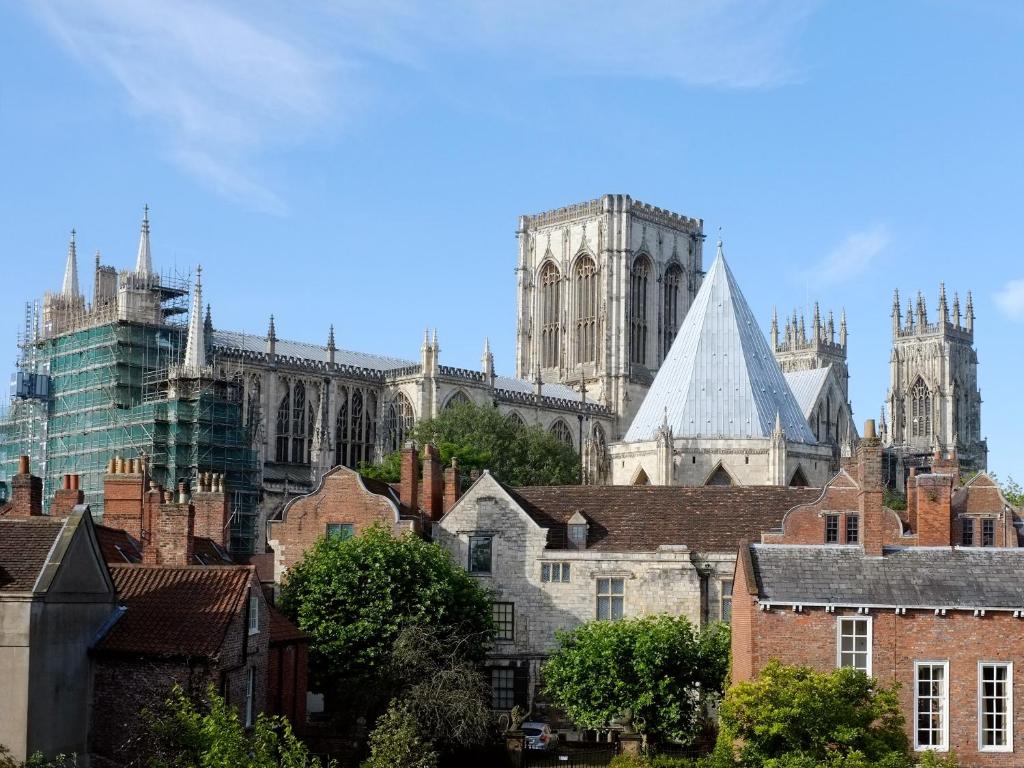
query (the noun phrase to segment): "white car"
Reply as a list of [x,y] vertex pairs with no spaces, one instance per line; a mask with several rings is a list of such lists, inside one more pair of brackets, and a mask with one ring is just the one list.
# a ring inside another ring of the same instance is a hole
[[547,749],[552,739],[552,733],[548,724],[540,722],[524,722],[521,727],[524,734],[524,743],[526,748],[531,749],[542,750]]

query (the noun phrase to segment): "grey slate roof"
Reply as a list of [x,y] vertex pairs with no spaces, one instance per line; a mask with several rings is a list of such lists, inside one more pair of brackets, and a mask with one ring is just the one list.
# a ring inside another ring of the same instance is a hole
[[826,367],[808,370],[785,372],[784,376],[798,404],[806,419],[810,420],[811,412],[817,401],[820,393],[827,380],[832,365]]
[[[533,394],[535,390],[535,384],[527,380],[499,375],[495,377],[495,389],[527,394]],[[568,386],[557,383],[543,383],[541,391],[542,396],[574,401],[581,401],[582,397],[579,392]]]
[[887,551],[882,558],[866,557],[858,546],[817,546],[754,544],[749,548],[760,601],[781,604],[819,604],[879,606],[1024,609],[1024,549],[914,547]]
[[[383,371],[413,366],[415,362],[386,356],[338,349],[335,358],[338,364]],[[238,349],[248,352],[263,354],[266,350],[267,341],[266,336],[233,331],[213,330],[212,344],[215,348]],[[308,343],[281,339],[277,339],[275,347],[277,355],[326,363],[330,358],[326,347]]]
[[778,412],[788,441],[815,443],[815,438],[776,361],[769,345],[726,262],[719,242],[718,254],[680,328],[669,352],[625,437],[627,442],[652,440],[666,415],[675,437],[768,438],[772,433]]

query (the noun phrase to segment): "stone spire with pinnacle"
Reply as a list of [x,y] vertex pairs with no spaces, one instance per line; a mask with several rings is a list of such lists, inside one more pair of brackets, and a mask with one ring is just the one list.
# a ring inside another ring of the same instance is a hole
[[771,340],[773,353],[779,349],[778,343],[779,333],[777,309],[774,305],[771,323]]
[[195,283],[193,291],[193,301],[189,321],[189,327],[183,368],[186,374],[192,376],[199,376],[206,367],[205,325],[203,319],[202,287],[201,280],[202,266],[197,266]]
[[78,298],[80,294],[78,275],[76,245],[76,231],[72,228],[69,242],[67,258],[61,293],[66,298]]
[[481,360],[481,369],[487,381],[493,385],[495,373],[494,368],[494,357],[489,344],[489,338],[485,337],[483,350]]
[[266,351],[269,356],[272,357],[276,354],[276,344],[277,340],[274,316],[272,313],[269,319],[269,325],[267,334]]
[[140,239],[136,263],[135,272],[142,277],[149,277],[153,271],[150,246],[150,225],[148,217],[148,204],[144,208],[144,216],[142,221]]
[[336,350],[337,350],[335,342],[334,328],[333,324],[330,324],[327,345],[328,356],[329,358],[329,363],[333,365],[336,361]]

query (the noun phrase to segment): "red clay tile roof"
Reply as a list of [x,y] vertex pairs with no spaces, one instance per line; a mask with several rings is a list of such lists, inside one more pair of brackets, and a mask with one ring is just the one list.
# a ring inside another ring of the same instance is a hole
[[231,620],[243,609],[253,571],[250,566],[230,566],[213,568],[204,566],[165,567],[130,564],[111,564],[110,569],[124,613],[99,643],[96,650],[103,652],[178,657],[214,658],[218,654]]
[[295,626],[289,619],[272,606],[268,606],[269,614],[269,626],[270,636],[269,640],[271,644],[284,644],[296,642],[308,642],[309,637]]
[[47,517],[34,517],[30,518],[0,518],[0,591],[9,592],[28,592],[32,590],[64,525],[64,519],[54,520]]
[[644,486],[538,486],[506,489],[539,525],[549,528],[548,548],[558,549],[566,547],[566,521],[579,510],[589,522],[587,548],[602,551],[652,551],[661,545],[686,545],[691,551],[714,552],[735,552],[741,539],[760,540],[760,532],[779,527],[784,513],[796,505],[814,501],[822,494],[821,489],[774,486],[691,487]]

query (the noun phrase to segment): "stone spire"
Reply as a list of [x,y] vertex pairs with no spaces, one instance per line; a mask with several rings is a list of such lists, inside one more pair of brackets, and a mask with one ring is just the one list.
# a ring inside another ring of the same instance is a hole
[[189,319],[189,327],[183,368],[186,374],[193,376],[199,376],[206,367],[206,354],[205,331],[202,313],[202,289],[201,280],[202,266],[197,266],[195,283],[193,291],[193,301]]
[[905,320],[905,324],[904,329],[908,332],[912,331],[914,327],[914,321],[913,317],[912,308],[909,302],[906,311]]
[[834,344],[835,342],[835,330],[834,315],[832,310],[829,310],[827,329],[827,342]]
[[958,293],[954,291],[953,308],[954,325],[958,330],[961,326],[961,314]]
[[944,282],[940,282],[940,292],[939,297],[938,310],[940,321],[943,327],[949,322],[949,315]]
[[487,381],[493,385],[495,373],[494,368],[494,357],[489,344],[489,339],[485,337],[484,345],[481,360],[481,369],[484,374]]
[[336,350],[334,328],[333,324],[330,324],[327,345],[328,356],[330,364],[335,364],[336,360]]
[[922,293],[919,290],[917,298],[917,320],[919,331],[923,331],[927,325],[927,314],[926,301]]
[[973,333],[974,321],[975,317],[973,305],[973,300],[971,291],[967,291],[966,316],[966,321],[965,328],[968,333]]
[[773,306],[773,311],[771,325],[771,341],[773,352],[778,350],[779,329],[778,324],[777,308]]
[[80,295],[78,276],[76,244],[76,233],[73,228],[71,232],[65,269],[62,286],[61,295],[67,298],[78,298]]
[[816,343],[820,342],[823,338],[819,304],[816,300],[814,304],[813,322],[813,326],[814,339]]
[[847,321],[845,308],[841,311],[840,328],[839,336],[840,340],[839,343],[844,349],[847,345]]
[[799,341],[801,345],[807,345],[807,337],[806,332],[805,319],[803,314],[801,314],[799,320]]
[[144,208],[144,216],[142,221],[140,239],[137,256],[135,271],[139,276],[146,277],[150,276],[153,272],[150,245],[150,225],[148,217],[148,204]]
[[268,355],[273,356],[276,354],[276,343],[277,339],[275,326],[274,315],[270,314],[269,325],[267,335],[267,341],[266,350]]
[[204,331],[208,341],[214,330],[212,320],[211,304],[207,303],[204,321]]
[[893,338],[898,336],[900,331],[901,311],[899,292],[897,287],[894,291],[892,309],[891,315],[892,319]]

